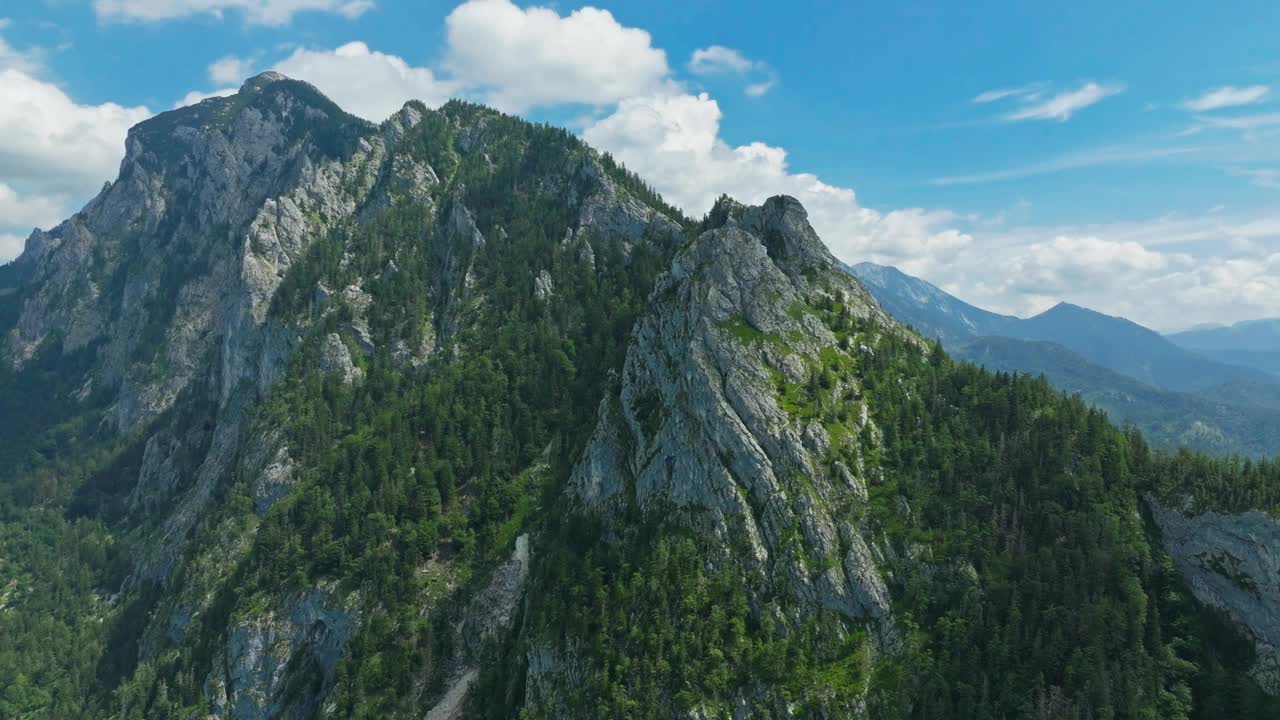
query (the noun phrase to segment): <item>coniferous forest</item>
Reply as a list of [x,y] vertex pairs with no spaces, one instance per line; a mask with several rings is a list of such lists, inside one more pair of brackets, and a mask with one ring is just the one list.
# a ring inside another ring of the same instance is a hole
[[[119,404],[118,388],[174,373],[164,350],[175,332],[155,300],[125,381],[84,383],[105,366],[107,337],[73,348],[51,334],[25,363],[0,365],[0,718],[421,717],[472,667],[473,681],[459,718],[841,717],[851,708],[872,718],[1261,720],[1280,717],[1280,703],[1250,675],[1259,659],[1254,641],[1227,613],[1197,601],[1149,512],[1154,501],[1187,514],[1280,513],[1280,462],[1163,451],[1040,378],[982,370],[879,315],[824,268],[795,274],[807,294],[782,312],[810,334],[776,334],[743,318],[703,328],[749,356],[794,358],[769,369],[759,396],[781,409],[785,427],[823,429],[819,473],[787,475],[785,488],[865,535],[892,606],[894,642],[883,641],[867,619],[811,605],[783,579],[743,573],[733,542],[697,533],[661,504],[628,503],[608,523],[573,501],[566,488],[627,375],[638,324],[675,285],[679,264],[717,236],[759,231],[771,262],[785,266],[787,246],[726,197],[701,223],[686,219],[641,179],[565,131],[457,101],[422,115],[387,151],[430,167],[437,179],[423,199],[389,202],[324,226],[288,268],[265,307],[263,326],[288,328],[297,341],[272,384],[227,386],[218,371],[198,371],[163,411],[124,431],[102,419]],[[504,631],[470,631],[478,607],[524,540],[532,547],[525,584]],[[9,333],[42,291],[42,275],[16,263],[0,270],[0,333]],[[356,141],[386,129],[312,124],[288,130],[306,152],[350,161]],[[651,218],[638,232],[584,219],[583,200],[603,186],[608,200]],[[533,687],[540,648],[573,649],[565,686]],[[123,242],[102,302],[124,314],[133,245]],[[839,565],[797,531],[779,540],[816,577]],[[221,473],[207,470],[234,410],[239,444]],[[855,468],[866,497],[822,490],[838,468]],[[287,486],[261,489],[279,447],[290,469]],[[205,267],[185,257],[172,287],[218,269],[213,254]],[[263,655],[287,646],[280,667],[244,664],[251,644]],[[653,407],[653,428],[639,417],[632,432],[654,435],[665,407]],[[270,687],[269,698],[235,694],[244,687]],[[192,517],[179,544],[172,517]],[[332,354],[351,359],[348,373],[333,371]],[[403,348],[426,348],[419,361],[406,362]],[[814,336],[833,343],[808,353]]]

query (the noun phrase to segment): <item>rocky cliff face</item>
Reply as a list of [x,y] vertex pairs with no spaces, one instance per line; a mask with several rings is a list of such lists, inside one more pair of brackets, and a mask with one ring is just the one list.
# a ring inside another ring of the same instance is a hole
[[[413,101],[378,127],[348,115],[308,84],[267,73],[247,81],[237,94],[160,115],[131,129],[119,176],[78,214],[48,232],[36,231],[16,264],[23,281],[17,321],[4,337],[1,361],[18,373],[40,353],[89,356],[74,403],[107,435],[138,438],[139,460],[124,504],[131,570],[116,598],[158,595],[137,645],[139,662],[159,662],[168,648],[208,647],[210,618],[222,616],[209,675],[201,680],[213,717],[242,719],[308,716],[322,707],[344,647],[360,626],[371,602],[348,589],[320,586],[235,600],[234,588],[253,549],[260,519],[293,488],[298,471],[285,432],[264,418],[261,408],[301,347],[316,345],[320,371],[349,386],[361,384],[371,359],[386,352],[400,372],[411,373],[467,355],[460,337],[484,317],[489,287],[476,274],[477,258],[487,243],[515,244],[500,224],[481,232],[460,167],[473,168],[467,179],[480,184],[499,169],[490,157],[513,150],[493,111],[456,104],[434,112]],[[619,186],[619,174],[574,140],[553,154],[524,194],[563,213],[567,227],[562,243],[594,267],[591,241],[618,241],[626,252],[645,242],[672,242],[685,231],[676,221]],[[425,316],[384,329],[373,318],[394,302],[387,294],[412,247],[403,247],[373,273],[354,270],[366,259],[340,242],[336,273],[346,281],[332,288],[322,279],[282,300],[281,285],[319,241],[348,236],[399,207],[421,215],[428,230],[414,241],[429,248]],[[448,591],[423,611],[449,605],[457,594],[479,593],[458,626],[457,653],[440,660],[452,684],[447,695],[421,699],[451,717],[476,675],[481,645],[511,625],[528,570],[529,540],[523,537],[488,589],[448,585]],[[236,517],[220,504],[237,478],[248,478],[254,517]],[[533,275],[539,301],[548,302],[555,290],[546,271]],[[442,563],[436,570],[450,579],[459,572]]]
[[[17,315],[4,335],[0,379],[60,371],[77,443],[97,451],[67,513],[119,542],[88,605],[110,633],[84,705],[86,717],[165,716],[225,720],[326,717],[590,717],[604,706],[603,686],[640,694],[660,717],[903,717],[912,707],[900,665],[921,655],[921,619],[934,612],[958,633],[976,626],[929,604],[934,596],[988,609],[977,565],[1004,552],[1022,562],[1025,516],[1037,517],[1017,476],[992,489],[922,461],[919,438],[903,453],[890,436],[912,435],[929,411],[984,458],[1044,437],[1018,425],[1005,396],[955,371],[940,353],[890,319],[827,251],[797,200],[779,196],[752,208],[724,198],[697,230],[641,182],[564,131],[535,126],[460,102],[432,111],[413,101],[378,127],[349,116],[306,84],[269,73],[250,80],[236,95],[161,115],[132,129],[120,174],[84,210],[49,232],[35,232],[18,264]],[[1258,644],[1258,683],[1276,692],[1276,523],[1262,516],[1177,516],[1152,505],[1167,545],[1201,602],[1224,609]],[[954,518],[933,493],[939,482],[964,483],[973,518]],[[926,382],[991,394],[1009,411],[987,415]],[[651,623],[715,625],[707,647],[683,648],[700,628],[632,627],[628,612],[641,610]],[[1091,707],[1043,686],[1040,708]],[[713,670],[714,678],[662,677],[673,662]],[[637,583],[613,598],[604,571]],[[977,419],[1004,425],[998,438],[972,431]],[[577,569],[602,583],[588,598]],[[643,688],[627,668],[652,670]],[[1036,561],[1060,551],[1054,537]]]
[[[777,196],[760,207],[738,209],[723,227],[707,232],[680,254],[654,290],[650,311],[634,331],[619,394],[604,401],[601,423],[571,481],[571,492],[606,519],[620,523],[621,509],[632,504],[646,511],[673,511],[699,533],[724,563],[741,564],[758,579],[784,577],[807,604],[882,622],[886,643],[894,643],[886,589],[860,532],[845,518],[833,515],[830,509],[865,497],[866,478],[849,468],[833,466],[827,454],[832,440],[820,422],[795,423],[777,399],[775,375],[802,384],[825,353],[844,353],[826,327],[804,308],[821,298],[840,298],[856,315],[891,325],[859,285],[833,270],[837,265],[808,223],[804,209],[792,198]],[[822,570],[815,569],[827,558],[839,559]],[[804,542],[786,542],[798,530]],[[835,390],[856,395],[856,387]]]
[[212,368],[212,382],[222,405],[241,384],[265,388],[280,373],[291,338],[264,332],[266,305],[290,265],[304,252],[309,241],[346,218],[368,197],[386,154],[386,136],[343,112],[309,86],[270,73],[248,81],[238,94],[164,114],[131,129],[120,173],[85,209],[48,233],[34,233],[20,262],[34,268],[19,320],[7,338],[9,361],[20,367],[46,340],[58,343],[64,353],[92,345],[100,361],[85,382],[85,393],[106,393],[110,403],[109,420],[120,432],[137,428],[170,408],[179,394]]
[[[872,546],[876,536],[855,519],[867,500],[867,476],[860,458],[848,464],[834,458],[829,430],[816,420],[798,420],[783,406],[780,385],[802,385],[834,357],[870,350],[842,345],[812,310],[813,305],[838,301],[853,316],[918,342],[882,313],[860,285],[841,270],[809,225],[804,208],[793,198],[779,196],[756,208],[725,201],[711,215],[723,220],[678,253],[651,293],[647,310],[634,329],[617,391],[601,401],[598,425],[568,483],[571,501],[604,523],[605,534],[624,544],[635,531],[638,516],[657,526],[689,530],[714,572],[728,572],[745,588],[757,613],[775,613],[792,632],[824,610],[871,631],[875,654],[893,655],[900,645],[886,582]],[[527,703],[532,707],[557,708],[589,672],[575,656],[574,645],[534,641],[528,653]],[[830,388],[870,437],[879,433],[854,383]],[[752,702],[774,703],[774,688],[739,688],[738,718]],[[867,709],[856,702],[823,712],[860,715]]]
[[1256,659],[1250,673],[1261,688],[1273,695],[1280,695],[1280,521],[1258,511],[1236,514],[1209,512],[1190,515],[1163,506],[1153,496],[1147,496],[1147,504],[1160,531],[1162,545],[1175,562],[1192,592],[1199,601],[1226,614],[1255,643]]

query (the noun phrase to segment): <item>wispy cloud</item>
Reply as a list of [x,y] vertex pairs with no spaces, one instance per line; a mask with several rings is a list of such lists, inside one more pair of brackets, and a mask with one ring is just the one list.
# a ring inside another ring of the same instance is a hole
[[1078,111],[1093,105],[1110,96],[1124,92],[1124,86],[1119,84],[1105,85],[1094,82],[1088,82],[1076,89],[1060,92],[1041,102],[1033,102],[1010,114],[1005,118],[1011,121],[1034,120],[1050,120],[1065,121]]
[[[0,70],[13,69],[29,74],[38,74],[43,68],[42,56],[44,51],[39,48],[28,48],[24,50],[19,50],[8,43],[3,36],[0,36]],[[0,32],[7,30],[13,22],[7,18],[0,17]]]
[[985,91],[972,98],[971,102],[977,104],[986,104],[1013,97],[1029,99],[1038,99],[1045,85],[1044,83],[1032,83],[1019,87],[1001,88]]
[[744,73],[756,68],[756,62],[749,59],[739,51],[728,47],[717,45],[713,45],[708,47],[695,49],[688,64],[690,71],[698,75],[706,75],[726,73]]
[[720,75],[752,76],[764,78],[745,85],[744,92],[751,97],[760,97],[769,92],[777,83],[777,74],[767,63],[749,58],[738,50],[720,45],[713,45],[708,47],[696,49],[692,54],[687,66],[692,74],[704,77]]
[[1111,146],[1088,151],[1065,154],[1045,161],[980,173],[938,177],[929,181],[931,185],[947,186],[991,183],[1090,167],[1141,163],[1198,152],[1206,148],[1195,146],[1133,147],[1122,146]]
[[1099,102],[1107,97],[1121,93],[1126,89],[1123,84],[1104,84],[1090,81],[1074,89],[1052,92],[1050,84],[1045,82],[1035,82],[1020,86],[998,88],[985,91],[971,98],[970,102],[974,104],[989,104],[1003,102],[1016,108],[1002,117],[1004,121],[1049,120],[1066,121],[1075,113]]
[[747,85],[743,91],[750,97],[758,97],[762,96],[771,90],[776,85],[777,81],[776,75],[772,75],[767,79],[757,83],[752,83]]
[[1186,101],[1181,105],[1186,109],[1197,112],[1204,112],[1226,108],[1255,104],[1263,100],[1269,93],[1269,87],[1265,85],[1253,85],[1245,87],[1224,86],[1206,91],[1198,97]]
[[248,23],[274,26],[288,25],[296,14],[306,11],[335,14],[352,20],[373,8],[373,0],[93,0],[93,7],[99,20],[119,22],[160,22],[207,14],[219,20],[232,11],[241,11]]
[[1274,168],[1237,168],[1230,170],[1230,174],[1240,177],[1246,177],[1257,187],[1280,190],[1280,169]]
[[1257,113],[1249,115],[1227,116],[1201,116],[1196,119],[1205,126],[1243,130],[1254,130],[1267,127],[1280,126],[1280,112],[1270,112],[1268,113]]

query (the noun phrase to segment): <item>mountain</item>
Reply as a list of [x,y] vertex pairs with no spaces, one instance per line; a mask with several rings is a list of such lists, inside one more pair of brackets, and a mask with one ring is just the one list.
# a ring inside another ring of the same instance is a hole
[[1214,400],[1200,395],[1162,390],[1089,362],[1076,353],[1056,343],[997,337],[981,337],[951,350],[957,357],[992,370],[1042,375],[1057,388],[1080,396],[1118,422],[1135,424],[1156,443],[1169,448],[1189,447],[1220,455],[1241,454],[1258,457],[1280,455],[1280,412],[1265,408]]
[[1168,335],[1169,340],[1182,347],[1222,362],[1253,368],[1280,375],[1280,319],[1264,319],[1242,322],[1229,326],[1194,329]]
[[828,252],[798,201],[781,195],[751,207],[723,197],[700,223],[682,216],[643,181],[567,132],[454,100],[433,111],[414,101],[376,127],[345,114],[311,86],[271,73],[251,79],[236,94],[160,115],[132,129],[119,177],[70,220],[31,237],[24,253],[0,278],[0,717],[263,720],[279,718],[674,718],[1275,717],[1280,708],[1280,586],[1271,548],[1280,536],[1280,463],[1164,454],[1043,381],[964,364],[893,319]]
[[1016,324],[1011,336],[1056,342],[1074,350],[1092,362],[1156,387],[1185,392],[1203,391],[1225,385],[1255,383],[1276,384],[1275,379],[1252,369],[1219,363],[1179,347],[1154,331],[1122,318],[1107,315],[1067,303],[1061,303],[1046,311]]
[[1235,385],[1276,385],[1262,403],[1278,408],[1280,385],[1275,378],[1251,368],[1215,361],[1177,345],[1158,333],[1123,318],[1111,316],[1065,302],[1027,319],[995,314],[960,301],[931,284],[892,268],[865,262],[850,266],[848,270],[866,284],[888,311],[930,337],[939,337],[949,344],[959,344],[973,337],[998,336],[1056,343],[1070,349],[1092,363],[1159,388],[1183,392],[1202,392]]
[[891,315],[930,337],[940,337],[954,355],[995,369],[1042,374],[1061,389],[1078,393],[1105,410],[1118,422],[1135,422],[1159,445],[1169,448],[1187,446],[1214,453],[1241,453],[1258,456],[1280,455],[1280,436],[1273,431],[1280,419],[1280,384],[1258,370],[1224,364],[1177,346],[1152,331],[1129,321],[1064,303],[1029,319],[997,315],[964,303],[925,281],[873,263],[860,263],[849,268],[871,291]]
[[849,271],[874,292],[878,303],[894,317],[909,323],[925,337],[940,339],[948,347],[962,343],[973,337],[1009,335],[1020,321],[1017,317],[996,314],[966,303],[925,281],[906,274],[896,268],[868,262],[848,266]]

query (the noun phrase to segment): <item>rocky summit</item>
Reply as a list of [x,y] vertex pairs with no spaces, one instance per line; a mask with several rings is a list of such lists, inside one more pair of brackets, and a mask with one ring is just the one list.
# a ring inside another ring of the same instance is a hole
[[891,318],[828,251],[797,200],[779,195],[752,207],[723,196],[700,221],[667,204],[646,182],[567,132],[455,100],[435,110],[413,101],[378,126],[350,116],[308,84],[272,72],[249,79],[237,93],[159,115],[132,128],[119,174],[78,214],[29,238],[25,252],[0,275],[0,717],[237,720],[283,718],[1180,718],[1280,716],[1276,590],[1280,465],[1150,449],[1142,435],[1039,379],[966,365]]

